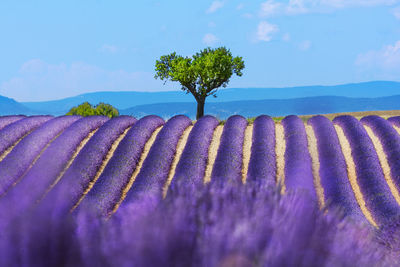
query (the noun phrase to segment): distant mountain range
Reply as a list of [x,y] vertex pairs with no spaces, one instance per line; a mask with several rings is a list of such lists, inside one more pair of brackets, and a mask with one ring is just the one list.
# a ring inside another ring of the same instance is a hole
[[[240,114],[246,116],[255,116],[259,114],[268,114],[272,116],[282,116],[290,114],[314,114],[374,110],[387,110],[400,109],[400,82],[376,81],[372,82],[331,86],[313,86],[282,88],[241,88],[219,89],[217,98],[209,97],[206,102],[206,113],[225,118],[233,114]],[[194,119],[196,106],[193,96],[180,91],[170,91],[168,92],[101,92],[89,93],[58,100],[39,102],[25,102],[19,103],[12,99],[0,96],[0,115],[19,114],[31,115],[36,114],[45,114],[60,115],[64,114],[72,107],[87,101],[94,105],[103,102],[108,103],[119,109],[121,114],[127,114],[139,117],[150,114],[155,114],[165,118],[178,114],[186,114]]]
[[19,103],[13,99],[2,96],[0,96],[0,115],[7,115],[20,114],[31,115],[36,113],[36,112],[23,105],[24,104]]
[[[216,103],[206,103],[205,110],[205,114],[209,114],[215,116],[220,119],[225,119],[230,116],[235,114],[239,114],[245,117],[254,117],[262,114],[266,114],[272,116],[301,115],[322,114],[346,112],[387,110],[400,110],[400,95],[394,96],[375,98],[353,98],[332,96],[309,97],[292,99],[236,101]],[[181,103],[162,103],[136,106],[129,109],[120,110],[121,114],[131,115],[139,118],[146,115],[155,114],[167,119],[173,115],[182,114],[194,119],[196,114],[196,106],[192,103],[183,102]]]
[[[207,103],[252,100],[277,99],[289,99],[320,96],[334,96],[371,98],[388,96],[400,94],[400,82],[377,81],[371,82],[330,86],[312,86],[281,88],[239,88],[221,89],[217,92],[218,98],[211,97],[207,98]],[[97,104],[101,101],[112,105],[119,109],[127,109],[135,106],[160,103],[195,102],[193,96],[182,91],[169,91],[167,92],[97,92],[84,94],[59,100],[39,102],[23,102],[21,103],[30,109],[59,115],[64,114],[73,106],[79,105],[81,103],[87,101],[92,104]]]

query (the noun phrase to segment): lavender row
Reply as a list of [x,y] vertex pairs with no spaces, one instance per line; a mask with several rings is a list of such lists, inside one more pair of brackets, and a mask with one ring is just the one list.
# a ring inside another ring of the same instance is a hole
[[395,126],[400,127],[400,116],[396,116],[388,118],[388,120],[391,124]]
[[13,210],[13,205],[2,211],[5,216],[0,216],[0,266],[80,266],[84,267],[101,266],[292,266],[300,267],[305,266],[399,266],[400,260],[398,251],[400,238],[398,223],[386,229],[382,235],[372,229],[352,220],[345,220],[331,209],[326,213],[319,210],[317,204],[301,193],[280,195],[280,191],[250,183],[237,186],[227,186],[220,188],[205,186],[199,188],[195,194],[188,194],[183,190],[171,199],[159,202],[157,206],[151,209],[146,203],[128,205],[108,220],[93,216],[90,211],[82,209],[78,216],[53,216],[45,211],[38,214],[22,213],[20,218],[12,219],[7,215]]
[[136,179],[122,204],[125,205],[136,201],[144,197],[153,196],[157,199],[162,198],[162,188],[165,183],[176,151],[176,147],[181,135],[186,128],[191,125],[191,121],[187,116],[179,115],[168,120],[157,136],[148,154]]
[[317,142],[317,146],[320,166],[319,173],[324,193],[325,203],[333,206],[337,208],[341,208],[345,215],[351,215],[360,218],[365,219],[358,204],[348,178],[346,162],[340,145],[338,137],[332,122],[327,118],[323,116],[315,116],[308,120],[308,124],[312,126],[314,131]]
[[253,124],[253,134],[252,139],[251,154],[250,158],[248,171],[247,176],[247,181],[256,181],[258,180],[274,186],[276,183],[275,179],[276,173],[275,143],[275,123],[270,117],[265,115],[261,115],[256,118]]
[[379,162],[378,156],[376,152],[373,144],[362,124],[354,117],[346,115],[337,117],[332,121],[336,124],[342,127],[345,135],[350,144],[352,152],[351,152],[355,165],[357,177],[357,182],[364,197],[366,204],[366,206],[379,226],[390,220],[400,215],[400,209],[391,193],[390,189],[385,180],[383,172]]
[[189,134],[187,142],[180,159],[176,167],[175,174],[170,185],[170,190],[173,192],[184,188],[186,184],[191,184],[196,187],[203,185],[204,173],[205,173],[208,156],[208,152],[215,128],[216,128],[219,122],[215,117],[209,116],[204,116],[197,121]]
[[48,116],[34,116],[23,119],[19,120],[6,126],[0,130],[0,155],[11,146],[21,138],[28,133],[32,131],[47,121],[54,117]]
[[367,116],[360,120],[364,124],[369,126],[377,136],[380,140],[387,158],[390,169],[391,176],[394,183],[397,189],[400,190],[400,137],[396,130],[391,126],[390,122],[378,116]]
[[225,183],[236,183],[241,182],[242,177],[241,172],[242,168],[244,133],[247,125],[247,121],[244,117],[237,115],[228,118],[224,126],[220,144],[218,150],[216,159],[213,168],[211,176],[211,182],[222,186]]
[[81,117],[79,116],[61,116],[48,121],[42,125],[36,130],[19,142],[11,152],[0,163],[0,195],[2,195],[9,189],[11,185],[18,181],[24,174],[41,151],[45,148],[48,143],[73,123]]
[[[70,126],[45,150],[41,156],[28,172],[24,176],[23,180],[14,187],[7,193],[6,198],[3,203],[8,202],[15,204],[14,212],[19,212],[37,202],[45,194],[47,189],[55,182],[58,176],[63,170],[80,144],[89,134],[91,132],[99,127],[108,120],[108,117],[102,116],[92,116],[79,119]],[[29,191],[29,195],[25,193]]]
[[111,213],[115,206],[121,198],[122,193],[124,189],[128,184],[133,173],[136,169],[146,143],[156,129],[164,124],[164,120],[157,116],[151,115],[139,120],[128,132],[115,151],[113,156],[97,181],[91,190],[87,195],[85,199],[94,200],[95,205],[102,215],[106,215]]
[[135,118],[128,116],[120,116],[109,120],[103,124],[87,143],[79,153],[68,169],[60,180],[43,200],[42,206],[50,205],[54,202],[58,204],[53,206],[57,207],[57,212],[64,213],[68,212],[79,200],[94,178],[99,169],[116,139],[129,127],[136,122]]
[[0,130],[6,126],[17,121],[22,119],[26,117],[21,115],[20,115],[17,115],[13,116],[4,116],[0,117]]
[[308,190],[311,197],[316,200],[317,199],[313,179],[311,157],[308,150],[308,144],[307,137],[304,125],[302,121],[299,117],[293,115],[285,117],[282,122],[284,129],[286,146],[286,150],[284,155],[285,163],[285,167],[284,171],[285,175],[284,179],[286,188],[290,190],[299,188]]

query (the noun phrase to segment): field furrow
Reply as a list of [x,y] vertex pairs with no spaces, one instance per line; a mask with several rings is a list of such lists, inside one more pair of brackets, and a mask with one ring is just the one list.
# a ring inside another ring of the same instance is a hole
[[275,146],[276,168],[276,182],[281,189],[281,190],[283,194],[286,190],[285,181],[285,160],[284,156],[286,149],[286,145],[284,129],[283,124],[279,123],[275,125]]
[[275,123],[270,117],[265,115],[261,115],[256,118],[253,124],[251,152],[247,174],[247,181],[267,183],[274,186],[276,185],[276,165],[275,148],[276,144],[275,139]]
[[229,117],[223,125],[213,116],[204,116],[193,124],[187,116],[178,115],[165,122],[162,118],[153,115],[137,120],[129,116],[120,116],[112,119],[98,116],[83,118],[79,116],[63,116],[55,118],[48,116],[16,116],[0,117],[0,209],[13,206],[13,215],[21,214],[28,209],[61,214],[88,208],[105,217],[109,217],[122,206],[143,203],[158,203],[164,198],[171,199],[180,194],[192,194],[204,186],[221,192],[233,185],[237,186],[258,185],[263,188],[278,186],[282,193],[299,190],[308,193],[323,210],[340,209],[343,214],[379,227],[400,216],[400,116],[387,119],[376,116],[367,116],[359,120],[349,115],[336,117],[333,122],[323,116],[314,116],[305,123],[299,117],[291,115],[276,124],[270,116],[260,115],[251,124],[242,116],[236,115]]
[[361,120],[374,145],[376,151],[386,180],[393,195],[400,206],[400,196],[399,192],[400,188],[400,136],[392,126],[389,121],[377,116],[367,116]]
[[319,206],[321,209],[325,208],[326,203],[325,202],[324,188],[323,188],[321,184],[320,169],[320,163],[318,150],[317,146],[317,142],[313,128],[309,125],[305,125],[306,134],[307,134],[308,149],[310,153],[312,165],[312,171],[314,179],[314,184],[318,200]]
[[148,116],[137,121],[127,133],[116,149],[113,156],[110,160],[106,167],[93,187],[87,195],[85,201],[89,201],[102,215],[107,216],[113,212],[122,201],[126,193],[125,191],[129,189],[135,179],[136,175],[141,168],[141,164],[146,156],[149,149],[157,134],[157,129],[160,129],[164,122],[159,116]]
[[[204,116],[195,123],[190,133],[186,144],[176,168],[173,178],[170,185],[168,194],[177,193],[180,189],[185,190],[189,185],[197,188],[203,185],[206,170],[207,160],[209,157],[209,148],[217,126],[218,124],[218,120],[211,116]],[[211,175],[211,169],[210,167],[209,175]],[[222,126],[221,129],[222,134]]]
[[204,177],[204,183],[208,183],[211,181],[211,177],[214,164],[217,156],[218,148],[220,146],[222,134],[223,132],[224,126],[220,125],[219,125],[217,126],[216,126],[212,136],[211,142],[209,146],[207,162]]
[[167,121],[157,136],[155,141],[143,163],[142,167],[133,184],[127,194],[125,199],[122,203],[122,205],[131,203],[137,201],[143,197],[153,196],[157,199],[161,199],[162,195],[162,189],[168,177],[169,170],[171,166],[176,150],[178,142],[185,129],[192,124],[191,120],[185,116],[181,115],[173,117]]
[[251,153],[253,129],[253,124],[246,126],[246,128],[244,134],[244,138],[242,151],[243,155],[242,170],[242,183],[246,183],[247,176],[248,172]]
[[[83,118],[80,119],[75,122],[65,130],[53,141],[24,176],[22,180],[7,193],[6,198],[12,199],[18,204],[14,210],[18,209],[20,211],[39,201],[47,191],[49,191],[50,187],[54,186],[60,176],[68,165],[69,162],[80,145],[90,134],[92,132],[102,125],[107,120],[106,117],[94,116],[93,117]],[[28,190],[31,194],[25,194]]]
[[400,215],[400,209],[387,184],[376,152],[373,144],[362,124],[355,118],[346,115],[335,118],[333,122],[341,127],[351,147],[351,155],[354,161],[356,173],[356,178],[367,207],[378,226]]
[[218,186],[222,186],[226,183],[237,183],[242,181],[243,150],[243,146],[245,130],[247,126],[247,121],[244,117],[237,115],[230,117],[225,123],[220,143],[214,165],[213,166],[211,178],[211,183],[217,184]]
[[54,186],[58,183],[65,173],[69,168],[76,157],[86,144],[93,136],[96,132],[97,132],[98,128],[96,128],[87,135],[76,148],[72,155],[65,165],[64,169],[60,172],[51,184],[46,190],[44,194],[42,195],[38,201],[40,201],[52,190]]
[[343,154],[344,155],[347,167],[347,171],[349,180],[357,201],[362,212],[365,217],[373,226],[378,227],[376,222],[367,206],[365,198],[361,190],[357,180],[357,173],[355,163],[352,154],[352,149],[350,144],[341,126],[337,125],[334,125],[335,129],[337,133]]
[[79,116],[65,116],[52,119],[44,123],[37,129],[22,140],[15,147],[0,163],[0,195],[4,195],[8,189],[22,179],[23,177],[49,145],[68,127],[74,122],[80,118]]
[[10,146],[4,151],[2,152],[4,153],[0,154],[0,162],[12,151],[19,142],[23,140],[26,136],[30,134],[32,132],[27,132],[27,133],[16,141],[15,142],[15,143]]
[[85,195],[91,188],[101,168],[104,167],[104,162],[109,160],[110,152],[117,141],[125,132],[126,130],[136,122],[136,119],[126,116],[123,116],[111,119],[104,123],[82,149],[60,180],[42,201],[44,205],[53,205],[53,203],[57,203],[56,207],[61,213],[65,213],[78,204],[83,199]]
[[[344,135],[341,135],[342,141],[342,147],[334,126],[330,120],[323,116],[316,116],[308,120],[308,124],[313,128],[317,145],[317,151],[315,151],[311,154],[317,153],[319,162],[319,170],[318,170],[322,187],[324,191],[324,201],[328,208],[332,207],[341,209],[345,215],[351,215],[356,217],[365,219],[356,198],[355,192],[359,192],[359,189],[353,190],[348,176],[350,175],[355,183],[355,172],[354,165],[352,161],[349,148],[347,145],[348,143]],[[345,155],[351,157],[347,160],[351,162],[349,168],[346,164]],[[361,192],[358,196],[361,202],[363,202]],[[359,188],[356,183],[354,187]]]
[[281,121],[284,128],[284,132],[286,145],[285,155],[284,153],[285,164],[284,173],[285,179],[284,179],[286,190],[303,189],[308,191],[312,199],[318,200],[317,199],[316,191],[314,185],[314,178],[312,172],[312,165],[310,154],[308,150],[308,145],[305,127],[301,119],[296,116],[288,116]]
[[93,178],[89,183],[87,187],[78,201],[72,208],[71,211],[72,211],[78,207],[81,202],[87,195],[92,189],[93,187],[96,183],[105,169],[109,162],[113,156],[115,151],[123,139],[131,128],[130,124],[112,143],[110,148],[105,155],[96,173]]
[[6,116],[0,117],[0,130],[4,128],[4,127],[8,125],[24,118],[26,118],[26,116],[20,115],[16,115],[14,116]]
[[33,116],[35,117],[30,117],[17,121],[6,126],[0,131],[0,161],[5,158],[5,152],[11,147],[15,146],[17,142],[18,142],[29,133],[47,121],[54,117],[48,116]]
[[181,158],[184,149],[187,143],[188,137],[193,127],[194,126],[190,125],[184,131],[178,142],[176,149],[176,152],[171,165],[167,179],[162,189],[163,198],[165,198],[167,194],[169,187],[176,172],[176,168]]

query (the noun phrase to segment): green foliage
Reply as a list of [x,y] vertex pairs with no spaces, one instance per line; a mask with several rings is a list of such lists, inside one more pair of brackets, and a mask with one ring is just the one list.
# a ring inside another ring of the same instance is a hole
[[197,118],[201,117],[204,112],[204,108],[205,98],[211,95],[215,97],[218,87],[226,87],[229,82],[230,77],[234,74],[238,76],[242,76],[242,71],[245,66],[242,57],[233,57],[230,51],[224,47],[220,47],[215,49],[209,48],[205,48],[191,57],[182,57],[174,52],[168,55],[161,56],[159,60],[156,60],[155,69],[156,73],[154,77],[163,80],[178,81],[181,85],[181,89],[187,93],[191,93],[195,98],[198,104],[197,114]]
[[278,123],[282,121],[285,117],[286,116],[279,116],[277,117],[273,117],[271,118],[275,121],[274,122]]
[[100,103],[98,105],[94,106],[87,102],[85,102],[76,107],[71,108],[69,112],[65,115],[80,115],[85,117],[87,116],[98,115],[102,115],[110,117],[110,118],[118,116],[119,114],[118,110],[111,105],[110,104]]
[[247,120],[248,124],[253,124],[255,119],[257,118],[255,117],[249,117],[251,118],[247,118]]
[[119,114],[118,110],[112,106],[113,105],[102,103],[100,103],[95,107],[96,115],[102,115],[107,116],[111,118],[113,117],[117,117]]

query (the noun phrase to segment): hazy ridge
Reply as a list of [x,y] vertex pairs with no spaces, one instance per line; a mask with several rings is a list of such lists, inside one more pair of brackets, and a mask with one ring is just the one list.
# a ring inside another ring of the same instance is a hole
[[[331,86],[311,86],[284,88],[238,88],[220,89],[217,94],[218,98],[208,97],[205,112],[221,118],[225,118],[233,114],[240,114],[244,116],[255,116],[261,114],[267,114],[273,116],[282,116],[290,114],[317,114],[374,110],[387,110],[400,109],[400,82],[376,81],[372,82]],[[0,96],[0,115],[21,114],[31,115],[36,114],[45,114],[60,115],[64,114],[72,107],[86,101],[95,104],[102,102],[111,104],[120,110],[121,114],[127,114],[141,117],[150,114],[155,114],[165,118],[178,114],[184,114],[194,118],[196,105],[193,96],[180,91],[158,92],[101,92],[89,93],[58,100],[38,102],[23,102],[19,103],[12,99]]]

